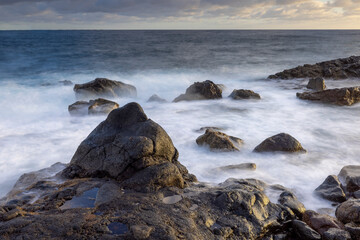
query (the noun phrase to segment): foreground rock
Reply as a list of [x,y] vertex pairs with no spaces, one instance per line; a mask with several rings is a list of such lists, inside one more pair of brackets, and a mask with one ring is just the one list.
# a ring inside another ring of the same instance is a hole
[[317,91],[321,91],[326,89],[325,80],[323,78],[317,77],[319,78],[311,78],[308,83],[307,86],[308,89],[312,89]]
[[337,202],[343,202],[346,200],[346,196],[343,190],[340,182],[336,175],[329,175],[325,180],[319,187],[315,189],[315,192],[321,197],[330,201]]
[[322,62],[311,65],[307,64],[283,71],[270,76],[267,78],[274,79],[283,79],[306,78],[316,78],[321,77],[327,79],[339,79],[356,78],[360,78],[360,56],[351,56],[351,57]]
[[85,101],[78,101],[70,105],[69,104],[68,110],[71,115],[77,116],[91,114],[96,114],[94,115],[103,114],[107,114],[111,112],[113,110],[119,107],[119,105],[115,102],[100,98],[99,98],[95,100]]
[[297,97],[304,100],[320,101],[321,102],[335,104],[340,106],[345,105],[349,106],[354,104],[360,101],[360,92],[359,87],[351,87],[347,88],[333,89],[323,90],[325,91],[309,92],[297,93]]
[[90,82],[82,84],[75,84],[74,90],[78,98],[85,99],[90,99],[98,97],[108,98],[127,97],[136,97],[137,95],[136,89],[134,86],[118,81],[111,80],[104,78],[97,78]]
[[253,150],[256,152],[278,152],[276,151],[285,152],[306,152],[306,151],[302,146],[299,141],[298,142],[295,138],[288,134],[284,133],[280,133],[280,134],[275,135],[266,139],[261,143]]
[[250,90],[240,89],[238,90],[234,89],[232,93],[228,96],[231,98],[235,100],[250,99],[259,99],[261,98],[259,94],[254,92],[255,91]]
[[214,99],[218,99],[222,98],[222,89],[216,84],[209,80],[207,80],[203,82],[196,82],[192,85],[186,89],[186,93],[179,96],[173,100],[173,102],[186,101],[201,100]]
[[147,102],[156,102],[163,103],[167,102],[166,100],[160,97],[156,94],[153,95],[149,98]]
[[350,199],[342,203],[336,210],[336,217],[344,224],[353,222],[359,224],[360,222],[360,199],[356,199],[350,198]]
[[243,140],[240,139],[232,136],[227,135],[224,133],[211,129],[207,129],[205,133],[197,138],[196,143],[201,146],[206,145],[207,147],[208,145],[211,150],[222,151],[239,151],[242,144],[243,144]]

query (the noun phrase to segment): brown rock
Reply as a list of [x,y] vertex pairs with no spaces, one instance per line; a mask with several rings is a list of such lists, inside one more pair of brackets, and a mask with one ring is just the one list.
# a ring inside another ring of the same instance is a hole
[[182,94],[173,100],[173,102],[186,101],[200,100],[213,99],[218,99],[222,98],[222,92],[221,88],[210,80],[207,80],[203,82],[196,82],[188,88],[187,89],[185,94]]
[[274,152],[278,151],[285,152],[306,152],[306,150],[301,146],[300,142],[290,135],[285,133],[281,133],[276,135],[275,135],[266,139],[261,143],[253,150],[256,152]]
[[333,228],[344,229],[344,225],[334,217],[324,214],[320,214],[316,212],[311,210],[307,210],[303,215],[303,221],[311,227],[322,235],[324,232],[331,228]]
[[240,139],[232,136],[229,136],[221,132],[212,130],[213,129],[207,129],[205,133],[196,139],[196,143],[199,145],[205,145],[209,146],[211,150],[226,151],[239,151],[240,147],[243,143],[243,140]]
[[259,99],[261,98],[259,94],[254,92],[255,91],[250,90],[240,89],[238,90],[234,89],[232,93],[228,96],[231,98],[236,100],[247,99]]

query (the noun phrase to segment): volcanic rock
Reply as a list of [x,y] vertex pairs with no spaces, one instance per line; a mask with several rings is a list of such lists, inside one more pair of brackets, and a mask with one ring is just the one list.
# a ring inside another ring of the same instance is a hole
[[282,133],[275,135],[266,139],[261,143],[253,150],[256,152],[274,152],[278,151],[285,152],[306,152],[306,151],[297,140],[290,135],[285,133]]
[[321,91],[326,89],[325,80],[323,78],[317,77],[319,78],[311,78],[308,83],[307,86],[308,89],[312,89],[314,90]]
[[205,133],[196,139],[196,143],[199,145],[205,145],[209,146],[211,150],[226,151],[238,151],[240,150],[240,146],[243,144],[243,140],[240,139],[232,136],[229,136],[224,133],[210,129],[207,129]]
[[315,189],[315,192],[321,197],[330,201],[337,202],[343,202],[346,200],[346,196],[341,186],[341,184],[338,178],[334,175],[329,175],[325,180],[320,186]]
[[334,104],[342,106],[345,105],[349,106],[354,104],[360,101],[360,92],[359,87],[351,87],[347,88],[339,88],[324,90],[325,91],[309,92],[297,93],[297,97],[304,100],[320,101],[321,102]]
[[351,56],[351,57],[322,62],[311,65],[307,64],[290,69],[285,70],[282,72],[277,73],[268,77],[270,79],[283,79],[306,78],[314,78],[321,77],[327,79],[339,79],[356,78],[360,78],[360,56]]
[[255,91],[250,90],[240,89],[238,90],[234,89],[232,93],[228,96],[231,98],[236,100],[247,99],[259,99],[261,98],[259,94],[254,92]]
[[122,97],[136,97],[137,94],[136,89],[134,86],[118,81],[111,80],[104,78],[97,78],[90,82],[82,84],[75,84],[74,89],[76,93],[77,97],[82,98],[89,99],[99,97],[107,97],[111,98]]
[[186,93],[179,96],[173,100],[173,102],[186,101],[200,100],[213,99],[218,99],[222,98],[222,91],[220,87],[216,84],[209,80],[205,80],[207,81],[200,82],[196,82],[186,89]]

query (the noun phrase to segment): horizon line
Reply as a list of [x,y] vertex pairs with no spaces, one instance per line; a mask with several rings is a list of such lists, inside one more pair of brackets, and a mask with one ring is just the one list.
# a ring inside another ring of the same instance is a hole
[[307,28],[287,29],[281,29],[283,28],[275,29],[277,28],[271,29],[255,29],[257,28],[251,29],[135,29],[85,29],[87,28],[81,29],[67,29],[63,28],[65,29],[0,29],[0,31],[360,31],[360,27],[359,29],[350,29],[352,28],[346,29],[314,29]]

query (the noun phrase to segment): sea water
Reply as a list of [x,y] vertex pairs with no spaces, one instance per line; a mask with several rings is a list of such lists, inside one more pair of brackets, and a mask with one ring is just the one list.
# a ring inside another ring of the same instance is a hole
[[[306,80],[266,80],[267,76],[291,67],[360,54],[360,31],[0,31],[0,196],[4,196],[11,188],[21,174],[47,167],[56,162],[68,163],[81,141],[107,116],[70,117],[67,107],[77,100],[71,86],[64,86],[59,81],[70,80],[74,83],[84,83],[101,76],[137,86],[138,97],[113,99],[121,105],[135,101],[143,107],[146,114],[166,130],[180,154],[179,160],[202,181],[215,184],[230,178],[257,178],[271,184],[280,184],[293,190],[306,207],[315,210],[331,206],[330,202],[320,199],[312,192],[329,174],[338,174],[343,166],[351,164],[360,164],[360,105],[346,106],[333,106],[296,99],[296,92],[305,91]],[[197,146],[195,140],[201,134],[196,130],[206,126],[220,127],[227,134],[241,138],[246,142],[240,152],[221,153]],[[299,140],[308,152],[304,154],[259,154],[251,151],[264,139],[281,132],[289,133]],[[194,82],[209,79],[219,84],[224,84],[223,99],[217,100],[171,103],[173,99],[183,92]],[[233,89],[250,89],[261,94],[262,100],[233,101],[227,97]],[[254,171],[213,172],[213,168],[238,163],[255,162],[258,168]],[[326,80],[328,88],[360,85],[359,79],[341,81]],[[169,101],[163,104],[146,102],[153,93]]]

